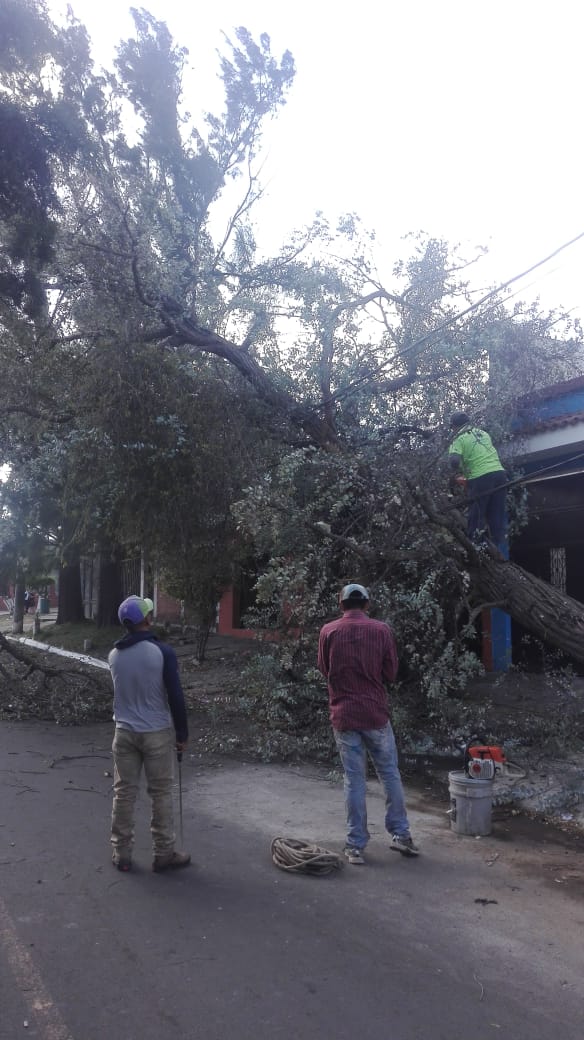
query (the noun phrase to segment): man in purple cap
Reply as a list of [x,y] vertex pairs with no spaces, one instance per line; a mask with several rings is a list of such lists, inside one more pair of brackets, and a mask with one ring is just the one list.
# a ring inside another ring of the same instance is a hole
[[151,599],[130,596],[121,603],[118,612],[119,619],[127,634],[116,643],[108,658],[114,686],[114,708],[115,732],[112,749],[114,760],[114,792],[111,833],[113,864],[123,872],[132,868],[132,851],[134,836],[134,810],[143,766],[152,805],[151,828],[153,847],[153,870],[158,872],[185,867],[190,863],[190,855],[176,850],[172,793],[175,751],[181,755],[188,741],[188,727],[185,703],[174,649],[158,640],[151,629],[154,605]]
[[395,740],[389,717],[387,693],[385,686],[395,680],[398,667],[395,639],[389,625],[368,617],[369,593],[364,586],[353,583],[342,588],[339,599],[343,617],[325,625],[319,634],[318,668],[327,679],[330,715],[334,736],[343,766],[347,829],[346,857],[352,865],[364,865],[363,851],[370,837],[367,827],[366,789],[368,753],[371,758],[385,793],[385,827],[392,837],[390,848],[406,856],[418,856],[419,850],[412,840],[406,811]]

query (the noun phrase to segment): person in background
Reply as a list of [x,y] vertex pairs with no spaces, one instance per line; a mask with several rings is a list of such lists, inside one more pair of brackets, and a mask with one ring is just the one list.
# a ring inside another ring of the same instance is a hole
[[386,686],[395,680],[398,666],[395,640],[389,625],[368,617],[369,593],[363,585],[353,583],[345,586],[339,594],[342,617],[323,626],[319,636],[318,667],[327,680],[331,724],[343,767],[347,830],[346,857],[353,866],[365,864],[363,853],[369,839],[366,799],[367,757],[369,753],[385,793],[385,828],[392,837],[390,848],[406,856],[418,856],[419,850],[411,837],[398,763],[397,748],[389,716]]
[[467,413],[457,412],[451,416],[450,427],[455,433],[448,452],[450,465],[456,483],[465,488],[469,499],[467,526],[468,537],[477,544],[490,539],[498,549],[504,543],[506,531],[506,473],[489,434],[482,429],[473,425]]
[[114,793],[111,827],[112,858],[114,866],[123,871],[131,870],[134,835],[134,809],[143,767],[152,805],[151,826],[153,849],[153,871],[158,872],[185,867],[190,863],[190,855],[176,850],[172,794],[175,753],[182,754],[187,745],[188,735],[187,715],[175,652],[172,647],[159,641],[151,629],[154,608],[151,600],[133,595],[124,600],[117,611],[119,619],[127,634],[116,643],[108,658],[114,689],[114,709],[115,731],[112,748],[114,760]]

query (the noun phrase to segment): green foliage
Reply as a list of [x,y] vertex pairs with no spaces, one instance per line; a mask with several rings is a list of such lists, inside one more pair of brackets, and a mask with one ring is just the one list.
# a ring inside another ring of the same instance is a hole
[[257,654],[242,672],[243,697],[239,706],[250,720],[256,743],[256,753],[264,760],[299,758],[328,761],[333,757],[334,747],[328,716],[328,701],[323,681],[315,681],[314,669],[301,679],[292,678],[289,668],[291,649],[284,647],[281,660],[276,654]]
[[16,308],[27,320],[46,317],[46,294],[41,277],[54,257],[60,207],[52,167],[57,158],[64,163],[80,150],[82,128],[63,103],[46,85],[43,76],[47,63],[57,59],[61,51],[61,44],[47,16],[45,5],[27,0],[3,0],[0,12],[0,72],[4,86],[0,96],[0,186],[0,319],[5,308]]
[[[279,678],[277,707],[286,706],[286,698],[311,689],[315,699],[322,690],[322,679],[314,680],[315,636],[322,624],[336,614],[338,589],[345,581],[358,580],[371,586],[374,615],[390,622],[396,634],[401,662],[399,687],[391,691],[390,702],[400,716],[399,730],[411,740],[414,730],[434,733],[436,740],[464,721],[465,712],[460,699],[471,678],[482,671],[474,649],[475,631],[464,624],[469,579],[442,550],[441,539],[425,528],[405,484],[400,486],[394,457],[392,473],[377,455],[360,452],[332,458],[312,449],[294,452],[282,461],[269,483],[261,482],[237,506],[238,519],[253,536],[260,552],[272,547],[272,556],[256,584],[256,606],[249,616],[260,626],[301,630],[304,642],[312,635],[312,656],[297,652],[293,664],[294,679]],[[283,649],[284,662],[290,649]],[[295,714],[286,722],[292,726]]]
[[[400,667],[398,681],[389,692],[389,709],[395,727],[404,747],[419,749],[421,734],[425,734],[429,745],[451,742],[454,736],[478,725],[475,708],[465,703],[465,693],[472,680],[483,671],[476,653],[476,636],[473,629],[448,625],[444,607],[454,608],[445,595],[444,576],[434,572],[417,587],[406,588],[386,583],[377,585],[373,594],[373,614],[391,624],[397,638]],[[284,566],[281,560],[272,560],[268,571],[257,581],[261,605],[247,617],[262,627],[282,627],[284,621],[303,625],[300,641],[292,637],[269,657],[255,661],[243,674],[242,685],[254,718],[270,748],[276,731],[281,745],[288,744],[288,753],[323,753],[332,746],[324,739],[328,720],[324,679],[316,670],[316,635],[321,625],[339,611],[335,604],[338,586],[331,587],[324,559],[315,555],[307,562],[311,578],[292,561]],[[339,582],[362,578],[360,574],[346,573]],[[271,619],[268,606],[271,601],[273,609]],[[318,572],[319,561],[324,567]]]
[[221,72],[225,90],[225,111],[221,119],[208,113],[207,122],[210,128],[210,146],[216,155],[222,169],[232,174],[240,173],[239,165],[249,157],[254,158],[260,139],[260,127],[264,118],[272,114],[284,103],[286,92],[291,85],[295,72],[293,59],[289,51],[285,51],[280,64],[271,56],[269,35],[262,33],[258,44],[244,26],[235,30],[236,45],[226,38],[232,56],[221,56]]
[[481,664],[468,645],[475,640],[474,632],[458,628],[454,616],[449,626],[446,611],[457,607],[456,591],[444,572],[434,571],[429,574],[417,588],[386,586],[376,591],[376,610],[387,612],[400,647],[403,664],[402,674],[415,681],[427,702],[430,713],[440,711],[440,706],[448,696],[465,690],[470,680],[481,673]]

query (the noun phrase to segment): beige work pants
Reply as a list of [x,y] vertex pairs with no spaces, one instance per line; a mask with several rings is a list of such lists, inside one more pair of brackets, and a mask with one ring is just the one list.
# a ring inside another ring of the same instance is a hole
[[152,803],[151,828],[154,856],[164,856],[172,852],[175,846],[174,818],[172,798],[176,738],[173,728],[156,731],[140,733],[116,727],[112,748],[114,760],[114,794],[112,814],[111,841],[115,854],[122,857],[130,857],[134,838],[134,818],[135,804],[139,789],[142,766],[146,777],[147,791]]

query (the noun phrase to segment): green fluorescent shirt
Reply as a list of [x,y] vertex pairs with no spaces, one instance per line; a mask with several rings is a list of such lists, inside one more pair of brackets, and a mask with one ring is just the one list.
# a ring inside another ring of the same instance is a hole
[[489,473],[503,470],[498,454],[488,433],[481,429],[467,426],[462,428],[455,438],[449,448],[449,455],[459,455],[461,459],[461,467],[463,475],[468,479],[474,479]]

